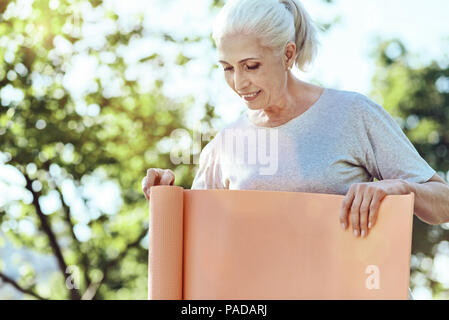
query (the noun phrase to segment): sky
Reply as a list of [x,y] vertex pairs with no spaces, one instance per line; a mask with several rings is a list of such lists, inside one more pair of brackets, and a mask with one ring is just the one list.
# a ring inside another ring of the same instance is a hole
[[[442,63],[449,63],[449,24],[446,19],[449,12],[449,0],[336,0],[329,6],[317,0],[302,0],[304,6],[314,20],[327,22],[340,17],[328,33],[320,34],[321,45],[316,59],[308,73],[294,72],[297,76],[307,81],[317,82],[327,87],[358,92],[369,96],[371,88],[371,80],[375,71],[375,64],[371,55],[379,39],[400,38],[414,57],[413,64],[418,66],[434,59]],[[165,94],[175,100],[183,101],[187,95],[195,97],[195,106],[189,114],[191,126],[202,117],[202,107],[207,101],[214,105],[220,118],[216,123],[218,130],[236,119],[245,109],[244,103],[226,84],[220,67],[210,74],[210,65],[218,62],[216,52],[211,51],[209,41],[204,41],[191,46],[187,45],[182,49],[192,60],[183,67],[171,64],[160,70],[151,70],[139,67],[136,63],[139,59],[156,52],[163,54],[165,60],[174,60],[179,52],[179,45],[165,42],[159,38],[132,41],[130,48],[120,48],[119,53],[130,66],[126,76],[139,79],[148,89],[156,78],[161,77],[165,79],[163,90]],[[136,22],[135,15],[144,14],[143,22],[148,33],[165,31],[173,34],[206,36],[210,34],[215,13],[211,14],[209,10],[210,0],[146,0],[105,0],[105,5],[119,14],[119,24],[121,28],[128,28]],[[108,198],[105,194],[120,194],[116,184],[104,180],[100,171],[86,179],[84,190],[79,190],[69,181],[64,181],[63,188],[68,199],[81,223],[74,232],[82,239],[88,240],[90,235],[87,225],[90,218],[85,215],[85,210],[77,199],[76,193],[94,194],[91,200]],[[80,53],[75,59],[64,80],[65,86],[76,97],[81,96],[94,82],[93,73],[98,72],[110,85],[110,93],[118,91],[109,70],[100,68],[97,62]],[[23,177],[12,166],[2,166],[0,157],[0,205],[20,199],[30,203],[30,196],[24,189]],[[109,22],[101,20],[101,12],[86,10],[90,14],[85,18],[93,22],[83,30],[86,37],[85,46],[102,43],[99,34],[111,32],[117,28]],[[448,274],[439,270],[449,270],[449,253],[446,249],[444,254],[436,255],[436,277],[449,286]],[[49,215],[61,206],[61,200],[55,195],[48,195],[40,200],[45,212]],[[111,201],[99,202],[94,206],[112,215],[117,210],[118,202],[111,207]],[[414,290],[415,298],[429,298],[430,292],[423,286]],[[85,106],[81,102],[76,109],[80,112],[99,112],[98,106]],[[58,50],[69,51],[78,49],[59,39]],[[35,232],[31,223],[23,222],[19,227]],[[2,93],[2,98],[9,99],[14,94],[5,89]],[[100,59],[114,59],[106,53]],[[13,207],[10,214],[20,209]],[[58,1],[52,0],[53,6]]]
[[[368,94],[371,86],[371,79],[374,72],[374,65],[370,54],[375,48],[377,36],[385,39],[397,37],[403,42],[410,52],[417,56],[416,63],[429,61],[433,59],[443,60],[443,48],[449,53],[449,24],[446,16],[449,11],[449,2],[445,0],[431,0],[425,2],[418,0],[336,0],[336,4],[325,10],[341,17],[341,21],[335,25],[329,33],[322,36],[322,48],[315,65],[316,70],[315,77],[329,85],[348,90],[353,90]],[[324,10],[312,0],[303,0],[313,17],[320,17]],[[443,39],[446,39],[446,43],[443,47]]]

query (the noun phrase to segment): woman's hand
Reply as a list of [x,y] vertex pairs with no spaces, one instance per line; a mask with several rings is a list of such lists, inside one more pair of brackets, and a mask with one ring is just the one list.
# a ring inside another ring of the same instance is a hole
[[151,168],[147,170],[147,175],[143,178],[142,183],[142,189],[144,193],[148,202],[150,199],[150,187],[160,185],[173,185],[175,180],[175,174],[169,169]]
[[351,185],[351,186],[343,201],[340,217],[340,221],[341,225],[344,230],[349,226],[348,220],[350,220],[354,235],[364,237],[368,234],[368,229],[372,228],[376,222],[379,208],[381,202],[386,195],[400,195],[410,193],[408,185],[405,180],[397,179],[387,179],[379,181],[366,183],[358,183]]

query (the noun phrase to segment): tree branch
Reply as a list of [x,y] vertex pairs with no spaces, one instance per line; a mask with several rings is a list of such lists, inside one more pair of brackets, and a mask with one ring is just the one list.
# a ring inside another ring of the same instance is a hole
[[[106,279],[107,278],[109,269],[110,269],[115,266],[125,257],[128,252],[128,250],[134,247],[137,247],[141,241],[146,235],[148,232],[148,228],[146,228],[142,230],[142,231],[136,239],[135,241],[128,243],[128,244],[124,250],[114,259],[110,260],[103,271],[103,277],[98,284],[97,288],[96,286],[96,291]],[[96,292],[92,294],[92,299],[94,299],[95,298]]]
[[17,290],[25,294],[30,295],[40,300],[47,300],[47,299],[42,297],[36,293],[29,289],[24,288],[22,287],[15,281],[11,278],[2,273],[0,273],[0,279],[5,283],[7,283],[11,285]]
[[[57,260],[58,264],[60,270],[63,275],[64,279],[66,279],[67,264],[64,259],[61,248],[58,243],[55,235],[48,222],[47,218],[42,211],[38,200],[40,196],[40,192],[35,192],[32,187],[32,181],[28,175],[24,172],[22,172],[26,180],[26,189],[32,193],[33,197],[33,206],[35,207],[36,213],[40,221],[42,230],[47,234],[50,244],[50,245]],[[70,295],[72,300],[80,300],[81,296],[77,289],[73,288],[74,289],[69,289]]]
[[50,161],[45,161],[42,165],[49,175],[51,181],[54,185],[54,189],[59,193],[61,200],[64,216],[64,218],[70,229],[70,233],[75,245],[81,256],[81,264],[83,268],[83,272],[85,281],[85,287],[88,289],[92,281],[89,275],[89,260],[86,254],[84,254],[81,248],[80,243],[76,236],[74,232],[74,225],[71,218],[70,208],[66,203],[64,199],[62,190],[58,185],[54,177],[50,173]]
[[71,218],[70,208],[68,207],[63,198],[62,190],[57,186],[54,188],[58,191],[60,195],[63,208],[64,216],[66,222],[69,226],[71,235],[72,238],[75,243],[76,247],[79,252],[81,256],[81,263],[83,267],[86,288],[88,288],[92,281],[89,275],[89,260],[86,254],[83,253],[81,248],[80,243],[76,236],[74,232],[74,225]]

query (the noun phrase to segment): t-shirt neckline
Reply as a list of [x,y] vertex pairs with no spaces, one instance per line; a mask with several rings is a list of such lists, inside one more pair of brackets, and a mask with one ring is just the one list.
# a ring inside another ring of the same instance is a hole
[[253,123],[248,117],[248,115],[246,111],[245,111],[243,117],[244,115],[245,120],[252,126],[257,128],[266,129],[278,129],[289,126],[294,123],[305,118],[314,110],[320,105],[322,101],[324,96],[328,93],[328,88],[323,88],[323,91],[320,96],[306,111],[295,117],[291,119],[285,123],[278,126],[272,127],[267,127],[259,126]]

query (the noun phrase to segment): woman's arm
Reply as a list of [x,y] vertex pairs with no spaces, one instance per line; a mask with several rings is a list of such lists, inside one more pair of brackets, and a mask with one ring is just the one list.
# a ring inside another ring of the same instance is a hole
[[397,195],[408,194],[413,191],[415,195],[414,213],[422,220],[430,224],[437,224],[449,222],[449,186],[436,174],[425,183],[414,183],[408,182],[402,179],[388,179],[375,182],[361,183],[353,184],[350,188],[343,201],[340,217],[340,222],[343,229],[347,228],[350,222],[355,236],[366,236],[377,220],[378,210],[381,202],[386,195]]
[[415,183],[407,182],[409,192],[413,192],[415,195],[414,213],[423,221],[430,224],[439,224],[449,222],[449,187],[443,179],[436,173],[431,179],[424,183]]

